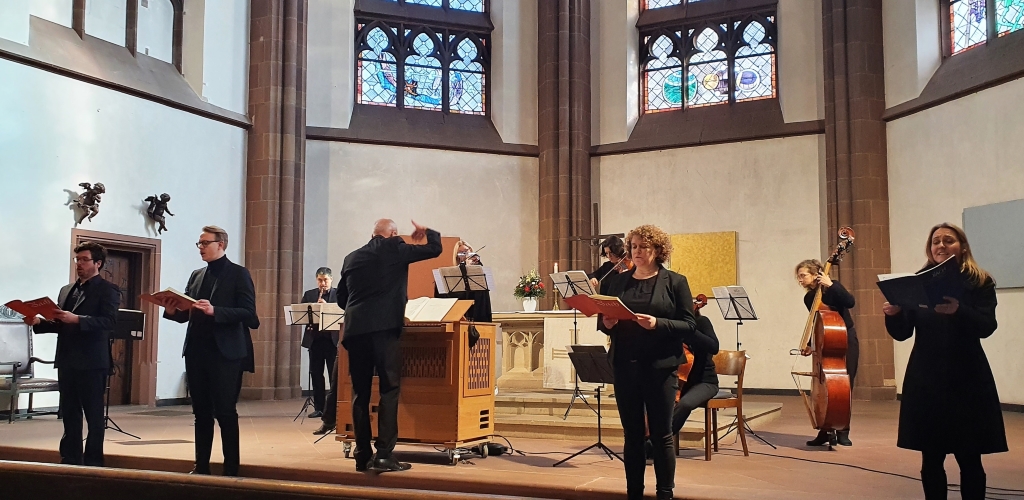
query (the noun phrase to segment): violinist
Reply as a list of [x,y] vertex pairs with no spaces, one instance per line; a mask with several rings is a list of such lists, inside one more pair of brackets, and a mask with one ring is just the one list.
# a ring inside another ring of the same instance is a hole
[[[804,298],[805,305],[809,311],[818,288],[822,288],[821,303],[842,316],[846,326],[847,334],[847,346],[846,363],[850,386],[852,389],[857,370],[859,354],[859,346],[853,319],[849,310],[855,306],[855,298],[837,281],[832,280],[828,275],[822,272],[823,268],[821,262],[815,259],[801,261],[795,268],[797,281],[806,291]],[[807,442],[807,446],[817,446],[826,445],[833,441],[841,446],[852,446],[849,436],[849,426],[844,430],[834,431],[820,430],[815,438]]]
[[[492,309],[489,292],[486,290],[461,292],[454,292],[443,294],[438,291],[435,285],[435,297],[442,298],[454,298],[474,301],[473,305],[467,310],[465,316],[469,321],[484,322],[492,322]],[[452,265],[457,267],[472,266],[483,266],[479,253],[474,251],[473,247],[463,240],[459,240],[454,247]]]
[[691,335],[684,335],[683,342],[688,363],[680,366],[677,373],[681,385],[678,398],[673,409],[672,426],[673,435],[677,436],[693,410],[713,398],[719,392],[719,381],[712,357],[719,352],[719,342],[710,319],[699,313],[700,308],[707,304],[707,298],[703,293],[694,298],[694,313],[696,328]]
[[[316,325],[306,325],[301,341],[301,346],[308,349],[309,365],[314,405],[314,411],[307,416],[311,418],[321,418],[325,407],[326,388],[324,372],[331,373],[336,360],[339,337],[339,331],[320,331]],[[302,303],[336,303],[337,289],[332,287],[332,270],[327,267],[320,267],[316,272],[317,288],[305,291],[302,298]],[[330,382],[332,387],[336,384],[336,378]]]
[[600,245],[600,251],[602,256],[608,260],[603,264],[590,275],[590,282],[595,291],[600,287],[599,283],[606,277],[613,274],[623,273],[632,269],[634,265],[627,254],[623,240],[617,236],[613,235],[602,241]]

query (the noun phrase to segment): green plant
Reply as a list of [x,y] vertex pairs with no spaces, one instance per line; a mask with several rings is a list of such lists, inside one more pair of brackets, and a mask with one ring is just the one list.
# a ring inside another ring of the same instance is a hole
[[521,299],[524,298],[541,298],[545,296],[546,290],[541,278],[535,269],[529,272],[525,275],[521,277],[513,292],[514,297]]

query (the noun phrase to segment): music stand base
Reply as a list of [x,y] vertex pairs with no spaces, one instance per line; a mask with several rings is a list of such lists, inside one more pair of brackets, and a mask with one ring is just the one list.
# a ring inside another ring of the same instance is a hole
[[141,440],[140,437],[122,430],[114,420],[108,416],[105,416],[104,430],[108,430],[107,429]]
[[581,390],[578,383],[578,378],[577,376],[573,394],[569,404],[563,416],[563,420],[566,420],[570,413],[572,409],[574,403],[577,398],[583,401],[584,404],[596,414],[598,412],[590,404]]
[[623,459],[615,452],[599,441],[591,445],[551,465],[555,467],[592,449],[596,448],[604,452],[609,458],[609,460],[617,459],[623,462]]
[[[743,422],[745,432],[763,443],[769,446],[773,449],[777,449],[777,447],[759,435],[749,426],[749,423],[745,418]],[[735,416],[733,422],[729,426],[729,430],[723,435],[718,439],[720,440],[736,430],[736,426],[734,425],[738,420]]]

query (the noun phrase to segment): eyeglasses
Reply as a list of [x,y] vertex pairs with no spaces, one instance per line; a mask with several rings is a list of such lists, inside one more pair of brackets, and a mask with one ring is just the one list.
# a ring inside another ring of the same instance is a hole
[[806,273],[800,273],[796,275],[798,279],[803,279],[809,277],[814,276],[814,275]]
[[73,257],[72,260],[73,262],[77,263],[90,262],[94,260],[92,258],[84,257]]
[[219,240],[201,240],[196,243],[196,247],[201,249],[211,244],[219,242]]

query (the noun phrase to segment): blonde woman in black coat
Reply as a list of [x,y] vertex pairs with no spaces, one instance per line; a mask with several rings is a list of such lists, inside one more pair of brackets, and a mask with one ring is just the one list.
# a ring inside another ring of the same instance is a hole
[[904,378],[897,447],[922,451],[922,481],[926,499],[946,499],[947,481],[943,463],[947,454],[953,453],[961,469],[961,495],[965,500],[984,499],[987,481],[980,455],[1008,451],[999,399],[993,375],[980,340],[989,337],[997,328],[995,309],[997,303],[994,280],[974,261],[965,233],[955,225],[944,223],[931,228],[926,246],[927,268],[953,257],[958,259],[968,288],[959,300],[949,297],[932,310],[904,310],[887,302],[883,306],[887,331],[898,342],[917,334]]

